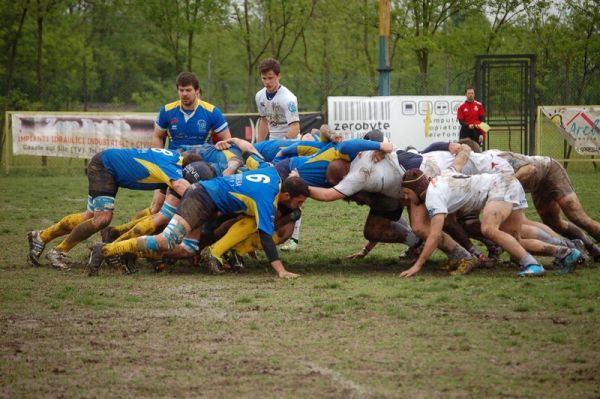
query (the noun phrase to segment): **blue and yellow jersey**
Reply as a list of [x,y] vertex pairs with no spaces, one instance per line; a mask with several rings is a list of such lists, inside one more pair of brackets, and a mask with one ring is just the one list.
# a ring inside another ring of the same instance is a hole
[[228,149],[224,150],[220,150],[211,144],[201,144],[203,145],[187,146],[183,146],[183,149],[187,151],[193,151],[201,156],[202,160],[210,164],[216,171],[217,175],[221,176],[226,168],[227,169],[229,161],[234,158],[238,158],[242,161],[242,154],[238,147],[232,146]]
[[218,107],[206,102],[198,100],[194,111],[183,110],[179,100],[165,105],[160,110],[154,125],[161,130],[166,131],[169,139],[169,145],[168,149],[173,150],[181,148],[185,145],[196,145],[209,142],[212,137],[213,133],[220,133],[229,127],[227,123]]
[[[267,162],[276,162],[284,158],[295,156],[305,156],[312,155],[316,153],[327,144],[314,141],[277,140],[269,140],[258,143],[254,143],[254,146]],[[282,151],[282,156],[276,158],[276,154],[280,151]]]
[[311,156],[303,156],[291,158],[290,163],[290,170],[297,169],[301,177],[311,186],[328,188],[332,186],[326,182],[326,173],[329,163],[335,160],[340,160],[352,161],[361,151],[378,150],[381,143],[360,139],[350,140],[339,143],[329,143],[315,154]]
[[277,204],[281,186],[281,180],[276,170],[267,163],[257,161],[262,167],[239,174],[217,178],[207,181],[199,182],[206,190],[218,209],[225,214],[242,213],[255,217],[258,229],[269,235],[273,234]]
[[174,151],[153,148],[151,149],[109,149],[102,151],[101,157],[103,165],[109,170],[114,177],[117,184],[121,187],[138,190],[153,190],[159,188],[171,187],[171,181],[182,179],[182,158],[180,154]]

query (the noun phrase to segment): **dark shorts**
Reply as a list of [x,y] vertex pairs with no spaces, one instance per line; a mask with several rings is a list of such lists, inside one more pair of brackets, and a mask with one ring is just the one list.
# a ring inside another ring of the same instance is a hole
[[103,165],[101,157],[102,151],[93,156],[87,168],[87,174],[89,186],[88,187],[88,194],[93,198],[104,196],[115,197],[119,187],[116,182],[114,177],[107,168]]
[[217,216],[218,211],[214,203],[202,185],[198,184],[194,184],[187,189],[182,198],[180,204],[175,213],[184,219],[190,226],[192,230],[204,224],[204,222],[215,219]]
[[574,192],[574,189],[567,173],[563,166],[555,160],[552,160],[551,167],[538,188],[531,193],[534,204],[537,209],[544,209],[548,203],[559,200],[561,198]]

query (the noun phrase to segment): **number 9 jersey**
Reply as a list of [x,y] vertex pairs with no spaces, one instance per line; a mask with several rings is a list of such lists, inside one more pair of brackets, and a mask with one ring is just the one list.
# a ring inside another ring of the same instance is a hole
[[[243,213],[255,217],[257,228],[270,236],[274,231],[274,223],[278,199],[281,187],[281,179],[276,169],[266,162],[258,160],[258,169],[235,175],[217,178],[207,181],[199,182],[205,189],[217,208],[224,214]],[[251,157],[256,161],[258,157]]]

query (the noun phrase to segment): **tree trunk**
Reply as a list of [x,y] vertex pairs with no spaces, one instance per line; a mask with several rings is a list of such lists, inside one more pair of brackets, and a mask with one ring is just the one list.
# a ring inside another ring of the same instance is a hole
[[428,48],[421,48],[416,51],[417,58],[420,72],[421,76],[421,83],[420,94],[425,95],[429,94],[428,91]]

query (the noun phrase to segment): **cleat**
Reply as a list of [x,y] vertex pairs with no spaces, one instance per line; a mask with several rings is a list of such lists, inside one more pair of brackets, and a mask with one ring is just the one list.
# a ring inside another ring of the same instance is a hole
[[230,250],[232,251],[229,251],[226,257],[226,262],[229,266],[231,270],[232,271],[238,273],[244,273],[247,271],[241,257],[235,250]]
[[460,259],[448,259],[446,262],[439,266],[440,269],[446,271],[452,271],[456,270],[458,266],[458,261],[459,263]]
[[107,226],[100,231],[101,238],[103,243],[112,243],[117,237],[118,239],[118,234],[116,234],[110,226]]
[[582,258],[581,252],[577,249],[572,249],[566,256],[560,259],[560,264],[562,267],[558,273],[563,274],[573,273],[577,264],[579,263]]
[[59,270],[70,270],[69,259],[66,253],[56,249],[52,249],[47,253],[46,257],[50,262],[51,266]]
[[39,230],[34,230],[36,231],[31,231],[27,233],[27,237],[29,245],[29,249],[28,258],[29,262],[34,266],[40,266],[39,258],[41,255],[45,247],[45,242],[41,239]]
[[130,274],[137,273],[138,271],[136,264],[137,257],[133,254],[124,254],[126,255],[121,255],[121,260],[123,268],[126,274]]
[[222,268],[222,262],[216,257],[212,254],[209,247],[205,247],[200,254],[200,259],[201,263],[205,266],[209,273],[215,275],[224,273],[224,270]]
[[586,265],[589,263],[590,257],[588,254],[584,244],[582,240],[578,239],[571,240],[574,246],[574,248],[578,250],[581,254],[581,258],[578,262],[579,265]]
[[452,271],[451,274],[453,276],[464,275],[470,273],[473,269],[473,268],[477,267],[480,263],[479,259],[475,257],[467,259],[459,259],[456,264],[457,264],[456,270]]
[[504,250],[501,246],[494,245],[488,247],[488,257],[487,255],[488,260],[495,263],[499,261],[500,257]]
[[293,239],[289,239],[285,244],[280,247],[281,250],[284,251],[295,251],[299,249],[299,244]]
[[521,269],[521,270],[518,274],[519,277],[534,277],[543,276],[545,272],[544,267],[538,264],[531,264],[527,266]]
[[405,260],[410,261],[412,262],[417,260],[422,250],[424,243],[425,242],[419,242],[419,244],[409,247],[400,257],[401,260]]
[[102,263],[104,261],[103,248],[105,244],[99,243],[94,245],[90,253],[90,256],[88,262],[88,276],[97,276]]

